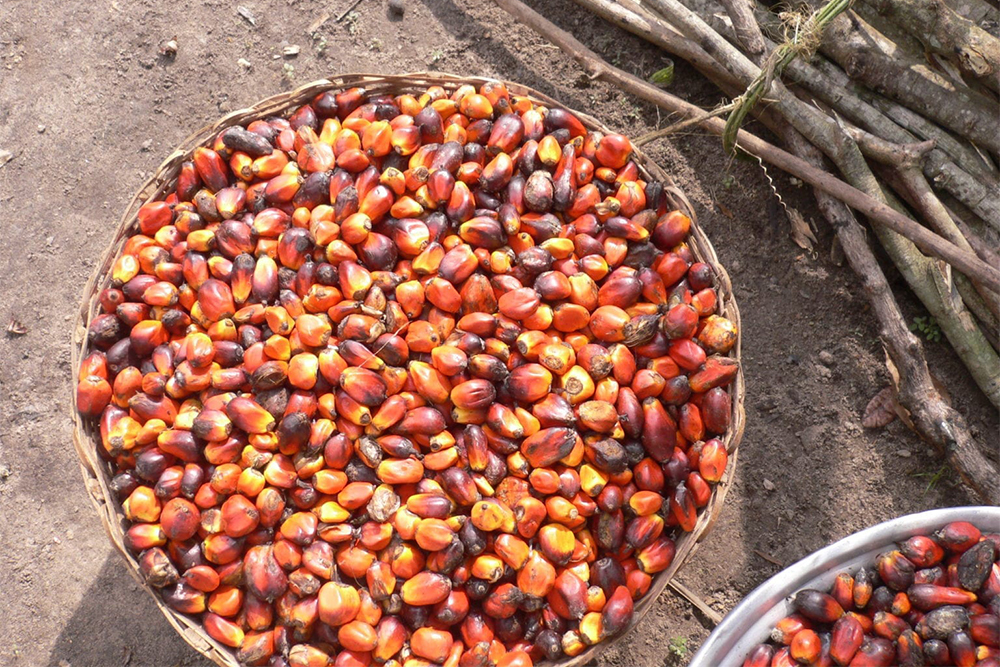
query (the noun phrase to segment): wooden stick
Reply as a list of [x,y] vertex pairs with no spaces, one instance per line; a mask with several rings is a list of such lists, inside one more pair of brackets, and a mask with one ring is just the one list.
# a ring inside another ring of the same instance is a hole
[[720,0],[725,7],[732,22],[738,40],[753,61],[758,65],[762,64],[765,51],[765,42],[759,26],[753,17],[753,5],[752,0]]
[[[948,262],[992,289],[1000,291],[1000,271],[988,265],[973,254],[952,244],[885,204],[880,202],[822,170],[742,129],[737,136],[738,145],[744,150],[839,199],[858,211],[909,239],[923,251]],[[606,63],[567,32],[562,30],[518,0],[494,0],[497,4],[523,23],[545,37],[573,58],[593,76],[613,84],[637,96],[672,112],[692,117],[705,112],[700,108],[649,84],[636,77]],[[700,126],[714,134],[722,135],[726,122],[713,117],[704,119]]]
[[714,610],[706,603],[694,592],[675,578],[669,582],[668,586],[698,609],[703,615],[711,621],[713,625],[718,625],[722,620],[723,616]]
[[759,551],[760,550],[752,549],[753,553],[764,560],[778,567],[783,569],[785,567],[783,563],[777,560],[770,556]]

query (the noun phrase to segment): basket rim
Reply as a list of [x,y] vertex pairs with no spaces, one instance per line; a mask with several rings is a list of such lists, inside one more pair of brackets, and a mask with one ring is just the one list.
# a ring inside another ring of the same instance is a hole
[[[114,239],[104,251],[83,291],[72,335],[72,380],[70,405],[74,445],[88,493],[109,538],[124,559],[130,574],[138,581],[177,632],[195,650],[222,667],[241,667],[233,650],[210,637],[197,619],[172,610],[141,576],[136,558],[123,546],[123,511],[109,488],[109,465],[98,453],[101,438],[93,436],[96,419],[84,420],[76,409],[76,387],[78,383],[80,362],[90,350],[86,331],[98,307],[97,296],[108,280],[111,265],[118,256],[125,239],[135,230],[137,208],[165,193],[173,186],[180,164],[199,146],[210,145],[222,129],[262,117],[280,115],[326,91],[362,87],[385,86],[392,95],[418,91],[437,84],[450,92],[466,83],[478,87],[487,82],[502,82],[512,94],[526,97],[548,108],[560,107],[572,113],[590,130],[611,132],[600,120],[523,84],[504,79],[423,71],[400,75],[350,73],[312,81],[295,89],[267,97],[250,106],[230,113],[185,137],[132,197],[115,230]],[[669,175],[636,146],[632,158],[642,172],[663,182],[673,204],[690,216],[692,223],[688,242],[698,260],[709,263],[715,271],[720,312],[737,325],[737,341],[727,356],[737,361],[737,376],[729,387],[732,404],[730,429],[723,438],[730,460],[722,479],[714,488],[708,504],[700,510],[694,531],[674,536],[677,550],[672,566],[654,576],[649,592],[636,604],[632,622],[619,636],[598,643],[574,657],[537,663],[536,667],[581,667],[630,633],[655,604],[659,596],[713,528],[735,476],[740,442],[745,428],[745,377],[741,360],[742,325],[731,282],[712,245],[699,224],[694,207]]]

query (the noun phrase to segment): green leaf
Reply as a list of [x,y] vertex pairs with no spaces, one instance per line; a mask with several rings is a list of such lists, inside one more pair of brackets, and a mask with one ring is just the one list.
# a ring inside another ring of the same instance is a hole
[[650,76],[649,82],[664,88],[669,86],[672,82],[674,75],[674,66],[673,62],[668,60],[668,66],[657,71]]

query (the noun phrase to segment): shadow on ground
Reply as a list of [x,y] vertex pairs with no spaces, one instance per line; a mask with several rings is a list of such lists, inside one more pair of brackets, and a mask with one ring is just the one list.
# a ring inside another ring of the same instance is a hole
[[65,667],[68,663],[72,667],[210,667],[211,663],[199,656],[196,651],[187,645],[164,618],[149,595],[143,592],[127,571],[122,559],[115,553],[110,553],[100,571],[56,641],[48,662],[48,667]]

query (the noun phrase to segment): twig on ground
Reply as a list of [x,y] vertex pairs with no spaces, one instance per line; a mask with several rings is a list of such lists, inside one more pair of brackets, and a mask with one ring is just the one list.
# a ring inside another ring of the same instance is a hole
[[786,566],[781,562],[770,556],[759,551],[760,550],[753,549],[752,552],[759,557],[768,562],[782,569]]
[[695,607],[707,618],[712,622],[713,626],[719,624],[722,620],[723,616],[714,610],[693,591],[675,578],[669,582],[668,586],[674,591],[689,602]]
[[359,6],[362,0],[356,0],[336,18],[335,23],[340,23],[358,6]]

